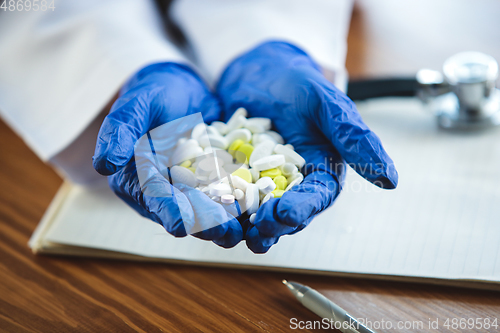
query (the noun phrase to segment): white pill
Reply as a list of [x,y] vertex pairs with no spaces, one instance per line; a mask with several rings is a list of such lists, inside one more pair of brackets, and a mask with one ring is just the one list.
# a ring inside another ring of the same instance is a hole
[[206,129],[207,128],[206,124],[202,123],[198,123],[193,129],[191,134],[191,138],[198,141],[199,137],[205,134],[207,134]]
[[183,137],[179,139],[176,144],[176,147],[178,147],[185,143],[187,140],[187,138]]
[[285,190],[286,191],[290,190],[292,187],[299,184],[303,181],[304,177],[302,173],[298,173],[288,178],[287,179],[289,183]]
[[230,153],[225,150],[220,149],[216,149],[215,152],[215,154],[217,157],[218,158],[224,162],[224,165],[231,164],[233,163],[233,157]]
[[245,126],[246,128],[249,125],[255,125],[261,127],[266,131],[270,130],[271,128],[271,119],[267,118],[259,117],[255,117],[251,118],[248,118],[246,123]]
[[255,183],[260,177],[260,172],[257,170],[252,168],[250,169],[249,170],[252,176],[252,182]]
[[249,162],[250,166],[253,166],[253,163],[258,160],[265,157],[272,155],[274,148],[277,144],[272,140],[263,140],[265,141],[261,141],[258,145],[256,145],[250,157]]
[[238,108],[228,121],[227,124],[227,131],[229,132],[236,129],[243,127],[246,122],[246,110],[243,108]]
[[197,186],[198,182],[194,174],[188,169],[183,167],[178,166],[174,166],[170,168],[170,175],[172,179],[172,183],[175,185],[176,184],[184,184],[188,186],[193,187]]
[[253,133],[255,134],[258,133],[262,133],[265,131],[264,127],[258,124],[254,124],[250,123],[247,121],[245,124],[245,128],[249,130]]
[[231,175],[231,181],[233,186],[237,189],[240,189],[245,192],[248,186],[250,184],[240,177],[235,175]]
[[289,162],[294,164],[300,168],[302,168],[303,167],[305,163],[305,159],[297,153],[289,148],[284,146],[285,145],[277,144],[274,149],[274,153],[283,155],[285,158],[286,162]]
[[198,175],[203,176],[207,176],[218,167],[219,169],[223,167],[224,163],[221,159],[217,158],[213,158],[213,156],[205,156],[205,158],[199,161],[195,173]]
[[207,126],[206,128],[208,136],[209,135],[221,135],[221,134],[215,127],[211,126]]
[[253,163],[253,168],[254,168],[259,171],[267,170],[269,169],[276,168],[285,163],[285,157],[282,155],[271,155],[266,157],[265,157],[258,160]]
[[172,164],[178,164],[186,160],[194,158],[203,155],[203,149],[199,146],[197,141],[193,139],[189,139],[180,146],[176,148],[172,156]]
[[254,213],[250,215],[249,219],[250,223],[253,223],[254,222],[256,217],[256,213]]
[[244,199],[245,194],[244,193],[241,189],[235,189],[234,191],[234,195],[236,200],[240,200]]
[[266,194],[262,200],[261,204],[263,204],[272,198],[274,198],[274,194],[271,192],[267,194]]
[[208,176],[195,175],[197,180],[199,183],[204,185],[209,184],[209,181]]
[[252,134],[248,129],[244,128],[239,128],[241,129],[237,129],[230,132],[224,137],[227,142],[231,143],[235,141],[236,140],[241,140],[246,143],[251,141],[252,136]]
[[228,145],[228,140],[220,135],[209,134],[208,137],[210,144],[213,147],[224,149],[226,149]]
[[[279,167],[280,170],[285,177],[288,177],[299,172],[295,164],[288,162],[286,163]],[[286,157],[285,158],[286,160]]]
[[215,121],[213,122],[212,122],[211,126],[212,126],[219,131],[218,132],[222,135],[225,135],[227,133],[228,125],[220,121]]
[[227,177],[227,174],[223,169],[219,168],[219,170],[213,170],[210,174],[208,178],[209,182],[212,183],[216,181],[219,181]]
[[262,177],[254,184],[257,185],[261,193],[266,195],[274,190],[275,190],[277,185],[274,182],[270,177]]
[[257,185],[253,184],[248,184],[248,186],[245,192],[245,204],[246,210],[248,214],[252,214],[256,212],[258,210],[259,206],[259,189]]
[[287,147],[292,150],[294,150],[294,146],[290,144],[286,144],[285,147]]
[[232,195],[230,194],[226,194],[221,196],[221,202],[224,204],[230,204],[234,203],[235,199],[236,198]]
[[284,144],[284,140],[282,136],[278,133],[274,131],[267,131],[262,134],[265,134],[271,136],[276,142],[280,144]]
[[221,196],[227,194],[231,194],[231,189],[229,185],[224,183],[219,183],[210,188],[210,195],[215,196]]
[[269,135],[264,133],[260,133],[260,134],[257,133],[252,136],[252,140],[251,143],[255,146],[256,146],[260,143],[266,140],[271,140],[276,142],[276,141],[273,137]]
[[291,181],[286,188],[285,191],[287,191],[289,190],[296,185],[300,184],[300,182],[301,184],[303,179],[304,181],[304,176],[300,177],[298,177]]

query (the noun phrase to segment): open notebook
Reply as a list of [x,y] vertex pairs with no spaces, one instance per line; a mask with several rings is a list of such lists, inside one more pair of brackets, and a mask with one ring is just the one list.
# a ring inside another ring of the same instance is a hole
[[320,215],[305,229],[296,235],[283,237],[266,255],[255,255],[246,248],[244,242],[229,250],[220,248],[212,243],[189,237],[177,239],[166,233],[162,227],[141,217],[112,194],[108,188],[88,189],[65,183],[30,240],[30,245],[35,253],[48,253],[142,260],[170,261],[260,269],[289,270],[320,274],[331,274],[393,279],[424,280],[428,282],[476,286],[500,290],[500,184],[500,129],[467,133],[452,133],[438,130],[432,115],[425,111],[418,101],[411,99],[383,99],[360,103],[359,109],[368,125],[377,132],[395,163],[400,175],[399,187],[392,191],[383,191],[371,185],[349,170],[344,190],[334,205]]

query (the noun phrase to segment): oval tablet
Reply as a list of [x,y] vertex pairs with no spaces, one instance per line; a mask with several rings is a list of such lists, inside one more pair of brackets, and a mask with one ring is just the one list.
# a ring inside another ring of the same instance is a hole
[[287,187],[287,179],[283,176],[278,176],[274,178],[273,181],[276,185],[276,189],[283,190]]
[[231,189],[229,185],[224,183],[219,183],[210,188],[210,195],[215,196],[221,196],[227,194],[231,194]]
[[303,167],[305,163],[305,159],[297,153],[291,149],[283,145],[279,144],[277,144],[274,149],[275,154],[280,154],[284,156],[286,161],[295,164],[298,168],[302,168]]
[[250,215],[249,219],[250,223],[253,223],[254,222],[256,217],[256,213],[254,213]]
[[244,190],[242,190],[238,188],[237,187],[234,191],[234,195],[236,200],[240,200],[244,199],[244,195],[245,195],[243,191]]
[[239,128],[241,129],[237,129],[230,132],[224,137],[227,141],[228,142],[232,142],[236,140],[241,140],[245,143],[251,142],[250,141],[252,137],[252,133],[249,130],[244,128]]
[[275,168],[285,163],[285,157],[282,155],[272,155],[260,159],[254,162],[253,167],[257,170],[261,171],[270,169]]
[[267,177],[274,178],[281,175],[281,171],[277,168],[272,168],[274,169],[270,169],[262,171],[260,174],[261,177]]
[[245,193],[245,204],[246,210],[250,215],[254,213],[258,210],[259,206],[259,189],[257,185],[253,184],[248,184],[248,186]]
[[228,131],[228,127],[226,123],[219,121],[215,121],[211,123],[211,127],[212,126],[219,131],[218,132],[222,135],[225,135]]
[[170,168],[170,174],[172,181],[173,184],[184,184],[186,185],[195,188],[198,183],[198,182],[195,176],[191,171],[186,168],[179,166],[174,166]]
[[276,143],[272,140],[264,140],[259,143],[254,149],[250,157],[249,161],[249,165],[252,166],[254,162],[262,158],[272,155],[275,145],[276,147]]

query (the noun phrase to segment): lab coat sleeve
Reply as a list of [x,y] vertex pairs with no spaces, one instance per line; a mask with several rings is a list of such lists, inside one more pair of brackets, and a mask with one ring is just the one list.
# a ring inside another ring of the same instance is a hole
[[304,50],[324,68],[335,73],[335,82],[340,88],[344,88],[346,82],[345,61],[347,49],[347,37],[352,9],[352,0],[176,0],[170,12],[170,17],[183,31],[191,45],[193,51],[210,82],[216,81],[229,62],[246,51],[267,40],[283,40],[294,44]]
[[[0,112],[5,121],[12,127],[43,160],[48,160],[73,142],[94,120],[128,77],[145,65],[160,61],[186,62],[184,57],[168,40],[164,33],[164,27],[154,2],[145,0],[93,0],[77,1],[61,0],[55,2],[55,10],[0,12]],[[91,155],[82,157],[91,167]]]

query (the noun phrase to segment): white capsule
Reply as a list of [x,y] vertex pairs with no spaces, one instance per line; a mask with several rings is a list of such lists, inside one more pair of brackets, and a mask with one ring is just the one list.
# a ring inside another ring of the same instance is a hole
[[283,146],[290,148],[288,149],[294,150],[294,146],[290,144],[286,144]]
[[231,143],[235,141],[236,140],[241,140],[246,143],[250,142],[251,138],[252,138],[252,134],[248,129],[244,128],[239,128],[241,129],[237,129],[230,132],[224,137],[227,142]]
[[[283,175],[286,177],[292,176],[294,174],[298,173],[298,170],[295,164],[288,162],[279,167],[279,168]],[[285,158],[286,160],[286,157]]]
[[274,190],[275,190],[277,185],[274,182],[270,177],[262,177],[254,184],[257,185],[261,193],[266,195]]
[[224,204],[230,204],[234,203],[235,199],[236,198],[232,195],[230,194],[226,194],[221,196],[221,202]]
[[250,215],[249,219],[250,223],[254,223],[256,217],[256,213],[254,213]]
[[271,155],[266,157],[265,157],[258,160],[253,163],[253,168],[254,168],[259,171],[267,170],[269,169],[276,168],[285,163],[285,157],[282,155]]
[[258,210],[259,206],[259,188],[254,184],[248,184],[248,186],[245,192],[245,204],[246,210],[248,214],[252,214],[256,212]]
[[274,131],[267,131],[262,134],[265,134],[271,136],[276,142],[280,144],[284,144],[284,140],[282,136],[278,133]]
[[225,135],[227,133],[228,129],[228,125],[220,121],[215,121],[210,125],[217,129],[218,131],[221,135]]
[[260,172],[257,170],[252,168],[250,169],[249,170],[252,176],[252,182],[255,183],[260,177]]
[[266,194],[262,200],[261,205],[263,204],[272,198],[274,198],[274,194],[271,192],[267,194]]
[[224,183],[219,183],[210,188],[210,195],[215,196],[221,196],[227,194],[231,194],[231,189],[229,185]]
[[244,193],[241,189],[235,189],[234,191],[234,195],[236,200],[240,200],[244,199],[245,194]]
[[174,166],[170,168],[170,174],[172,181],[173,184],[184,184],[191,187],[195,187],[198,183],[198,182],[194,174],[188,169],[183,167],[178,166]]
[[276,142],[272,140],[265,140],[260,142],[260,143],[256,145],[250,157],[249,162],[250,166],[253,166],[253,163],[258,160],[265,157],[272,155],[275,145],[276,147]]
[[280,154],[284,156],[286,161],[294,164],[298,167],[301,168],[303,167],[305,163],[305,159],[297,153],[289,148],[281,144],[277,144],[274,149],[274,153],[276,154]]

